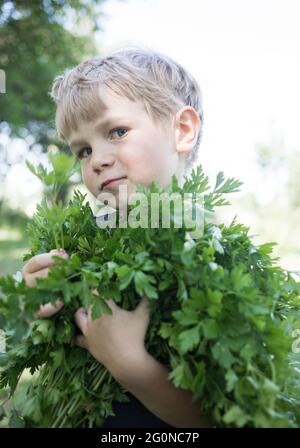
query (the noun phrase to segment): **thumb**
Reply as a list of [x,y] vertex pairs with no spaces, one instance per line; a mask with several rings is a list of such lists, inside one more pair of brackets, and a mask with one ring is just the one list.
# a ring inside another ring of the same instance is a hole
[[146,312],[150,312],[150,303],[149,298],[145,295],[144,295],[138,304],[135,310],[135,312],[140,312],[144,313],[146,310]]
[[85,308],[82,307],[77,310],[74,316],[75,318],[75,322],[83,334],[84,335],[86,334],[87,330],[88,314]]
[[66,259],[67,258],[69,258],[69,256],[67,252],[63,249],[52,249],[49,253],[56,256],[59,256]]
[[88,349],[88,346],[87,341],[85,336],[81,335],[79,336],[77,336],[75,340],[76,345],[82,348],[87,349]]
[[37,311],[34,315],[35,317],[40,318],[45,318],[50,317],[59,311],[64,305],[64,304],[61,300],[57,300],[54,304],[49,303],[47,304],[41,305],[39,311]]

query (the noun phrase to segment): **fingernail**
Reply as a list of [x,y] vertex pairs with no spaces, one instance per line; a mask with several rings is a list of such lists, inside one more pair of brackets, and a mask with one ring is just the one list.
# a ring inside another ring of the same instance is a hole
[[68,257],[68,255],[66,251],[64,249],[60,248],[58,251],[58,254],[63,257],[67,257],[66,256]]
[[51,250],[50,252],[52,255],[56,255],[61,257],[64,258],[68,258],[69,256],[65,250],[63,249],[53,249],[55,250]]

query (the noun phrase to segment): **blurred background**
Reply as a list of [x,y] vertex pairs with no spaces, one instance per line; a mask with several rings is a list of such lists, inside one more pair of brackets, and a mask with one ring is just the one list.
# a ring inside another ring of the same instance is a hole
[[[171,56],[195,76],[203,92],[204,108],[203,138],[198,160],[213,183],[218,172],[223,170],[226,177],[235,177],[245,182],[240,192],[231,196],[232,207],[224,207],[220,213],[220,219],[228,223],[236,214],[239,221],[249,226],[256,242],[276,241],[274,255],[279,256],[281,265],[288,270],[300,271],[300,135],[299,130],[300,108],[300,26],[300,0],[140,0],[14,0],[0,0],[0,148],[0,275],[12,273],[23,266],[22,255],[29,249],[25,228],[43,194],[42,185],[26,167],[25,161],[47,163],[47,153],[57,146],[66,151],[56,140],[54,125],[54,106],[48,95],[54,77],[65,69],[70,68],[88,57],[106,54],[128,44],[142,44]],[[62,193],[62,199],[66,201],[76,187],[86,192],[78,177]]]

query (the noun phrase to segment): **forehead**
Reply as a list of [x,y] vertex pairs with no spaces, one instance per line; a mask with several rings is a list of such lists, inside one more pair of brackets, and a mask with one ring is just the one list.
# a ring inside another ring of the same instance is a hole
[[102,103],[106,106],[103,111],[97,118],[102,119],[112,118],[115,116],[128,115],[130,119],[130,115],[137,116],[142,113],[143,115],[146,111],[142,102],[143,101],[133,100],[123,95],[117,93],[109,89],[100,89],[98,93]]
[[68,144],[73,147],[83,134],[93,131],[99,131],[104,128],[111,125],[124,120],[128,121],[133,120],[145,120],[146,111],[144,105],[141,101],[132,100],[109,89],[103,87],[97,91],[99,96],[101,107],[93,119],[78,120],[77,129],[70,129],[66,137]]

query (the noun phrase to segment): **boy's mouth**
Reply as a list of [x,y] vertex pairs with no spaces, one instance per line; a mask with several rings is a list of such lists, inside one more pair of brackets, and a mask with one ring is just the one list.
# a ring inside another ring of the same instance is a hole
[[101,190],[103,190],[103,188],[109,184],[111,184],[111,183],[119,180],[124,179],[127,177],[125,176],[116,178],[108,179],[101,184]]

